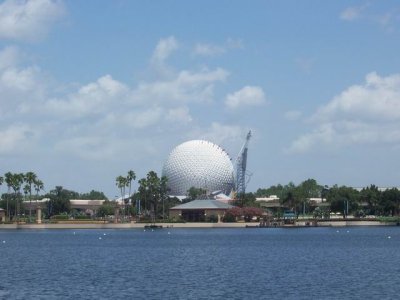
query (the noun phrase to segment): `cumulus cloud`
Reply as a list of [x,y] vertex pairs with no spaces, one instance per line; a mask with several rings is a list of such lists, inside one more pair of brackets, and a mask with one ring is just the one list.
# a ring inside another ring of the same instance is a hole
[[214,56],[222,54],[226,52],[225,48],[224,48],[220,46],[209,44],[197,43],[193,51],[194,55],[209,56]]
[[178,42],[174,36],[169,36],[171,37],[160,39],[153,53],[151,60],[152,63],[157,65],[162,64],[163,64],[166,59],[176,50],[180,47],[179,46]]
[[236,109],[240,107],[247,106],[258,106],[266,103],[266,98],[263,89],[259,87],[255,86],[246,86],[241,89],[231,94],[226,95],[225,104],[229,109]]
[[0,130],[0,154],[7,154],[16,153],[20,152],[20,150],[25,148],[31,141],[31,140],[35,138],[35,132],[30,128],[26,125],[22,124],[15,124],[9,126],[2,130]]
[[215,56],[223,54],[227,52],[228,50],[233,49],[239,49],[243,48],[243,44],[242,40],[229,38],[224,44],[220,45],[213,44],[207,43],[197,43],[194,48],[193,50],[193,54],[197,56]]
[[[228,141],[241,141],[245,135],[242,128],[217,122],[200,125],[201,116],[197,113],[192,115],[191,110],[194,106],[201,109],[204,104],[215,109],[222,104],[215,101],[214,90],[228,79],[230,73],[222,68],[183,69],[170,72],[167,77],[157,72],[149,79],[133,84],[125,83],[107,74],[85,84],[70,86],[68,90],[59,89],[55,82],[47,79],[39,68],[24,61],[23,54],[17,47],[8,47],[0,50],[0,125],[4,128],[0,132],[0,153],[10,153],[18,147],[23,151],[32,150],[29,146],[42,137],[46,137],[46,143],[39,143],[56,156],[61,154],[86,159],[103,160],[118,156],[124,156],[132,151],[132,142],[141,143],[140,149],[134,149],[136,158],[147,153],[158,155],[158,142],[168,140],[179,132],[185,132],[193,138],[204,138],[222,144]],[[167,59],[180,45],[173,36],[160,41],[155,48],[150,63],[150,68],[157,64],[168,68]],[[261,88],[248,86],[230,96],[237,97],[236,105],[255,105],[265,98]],[[15,125],[15,120],[24,120],[24,125]],[[32,125],[40,131],[40,135],[31,130]]]
[[160,80],[152,82],[141,82],[133,92],[133,99],[137,102],[157,102],[166,104],[180,102],[196,102],[211,101],[213,94],[213,87],[215,83],[225,81],[229,74],[226,70],[219,68],[212,70],[203,69],[197,72],[193,72],[185,70],[181,71],[173,78],[169,80]]
[[231,141],[241,141],[246,134],[246,129],[240,126],[234,125],[221,124],[220,122],[212,122],[211,127],[201,130],[204,132],[194,132],[192,135],[199,137],[203,139],[212,141],[218,144],[223,144],[227,143]]
[[380,26],[388,32],[394,31],[395,23],[399,21],[400,17],[397,7],[392,8],[382,12],[373,11],[371,8],[374,6],[369,3],[367,3],[362,5],[349,7],[343,10],[340,14],[340,19],[351,22],[361,20],[368,22],[372,24],[376,24]]
[[173,108],[168,110],[166,118],[169,121],[177,122],[182,123],[189,123],[192,121],[192,117],[190,114],[188,107],[176,107],[178,108]]
[[126,98],[129,91],[129,88],[122,83],[115,80],[109,75],[105,75],[97,80],[96,82],[90,83],[80,88],[77,92],[70,95],[64,99],[51,99],[46,103],[45,108],[49,113],[54,113],[59,115],[63,115],[69,118],[75,118],[97,113],[106,112],[113,105],[117,106],[120,105],[120,100]]
[[0,51],[0,117],[6,113],[12,115],[18,112],[26,112],[29,110],[29,106],[41,100],[45,94],[46,86],[46,79],[40,68],[34,65],[28,66],[22,66],[24,55],[17,47],[6,47]]
[[16,65],[20,59],[20,52],[18,48],[14,46],[8,46],[1,50],[0,51],[0,71],[7,68],[12,67]]
[[368,143],[377,144],[382,143],[395,145],[400,143],[400,74],[395,74],[383,77],[373,72],[366,75],[365,83],[351,86],[335,97],[325,105],[318,109],[314,115],[310,118],[310,122],[315,125],[315,129],[298,137],[287,150],[290,152],[306,152],[322,146],[339,147]]
[[370,119],[384,121],[400,119],[400,74],[396,74],[385,77],[381,77],[377,73],[373,72],[366,75],[365,83],[361,85],[354,85],[348,88],[340,94],[332,99],[328,104],[320,108],[313,117],[315,119],[328,119],[335,118],[340,115],[346,118],[355,118]]
[[0,4],[0,38],[24,41],[35,41],[44,37],[50,28],[50,25],[56,21],[66,12],[62,1],[42,0],[19,1],[17,0],[7,0]]

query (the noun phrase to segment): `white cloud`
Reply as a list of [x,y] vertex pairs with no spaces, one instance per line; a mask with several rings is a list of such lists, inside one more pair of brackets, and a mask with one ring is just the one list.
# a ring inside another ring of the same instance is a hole
[[0,70],[15,66],[18,63],[20,55],[20,52],[18,48],[14,46],[8,46],[6,47],[0,51]]
[[45,108],[49,113],[53,113],[70,118],[75,118],[105,112],[112,106],[118,107],[121,103],[121,101],[125,100],[129,92],[129,88],[122,83],[115,80],[109,75],[105,75],[97,80],[96,82],[90,83],[80,88],[76,93],[72,94],[65,99],[52,99],[47,102]]
[[381,77],[374,72],[366,74],[365,83],[362,85],[354,85],[348,88],[339,95],[335,97],[326,105],[320,108],[312,119],[327,119],[336,118],[339,114],[346,118],[360,118],[364,119],[385,121],[392,120],[400,120],[400,74],[396,74],[385,77]]
[[176,50],[180,47],[179,46],[178,42],[174,36],[170,36],[170,37],[162,39],[159,41],[153,53],[151,60],[152,63],[157,65],[159,64],[163,64],[166,59]]
[[368,22],[372,24],[376,24],[380,26],[388,32],[393,32],[395,27],[395,23],[400,20],[400,16],[397,7],[394,7],[383,12],[377,12],[370,9],[374,6],[369,3],[367,3],[362,5],[358,6],[349,7],[341,12],[340,17],[343,20],[352,22],[362,20]]
[[198,43],[195,47],[193,52],[195,55],[208,56],[214,56],[222,54],[226,52],[225,48],[224,48],[220,46],[208,44],[204,44]]
[[42,0],[19,1],[17,0],[7,0],[0,4],[0,38],[19,40],[23,40],[34,41],[42,38],[47,34],[51,24],[60,18],[65,12],[64,6],[62,1]]
[[225,101],[226,106],[231,109],[236,109],[243,106],[258,106],[266,103],[266,98],[263,89],[259,87],[255,86],[246,86],[241,89],[237,91],[232,94],[228,94]]
[[36,135],[33,130],[26,125],[20,124],[14,124],[16,125],[11,125],[0,131],[0,154],[14,154],[19,152],[27,148],[27,146],[32,138]]
[[246,129],[239,126],[222,124],[218,122],[213,122],[209,128],[201,130],[204,132],[194,132],[193,136],[199,137],[203,139],[212,141],[220,145],[227,143],[230,141],[241,141],[246,134]]
[[365,5],[360,6],[348,7],[340,13],[340,18],[347,21],[353,21],[361,17],[363,12],[366,8],[367,6]]
[[193,50],[193,54],[197,56],[215,56],[223,54],[227,52],[228,50],[233,49],[240,49],[244,48],[242,40],[229,38],[224,44],[220,45],[213,44],[207,43],[197,43],[194,48]]
[[160,121],[163,114],[163,109],[159,107],[151,107],[153,108],[141,110],[133,113],[129,113],[124,117],[126,122],[127,126],[131,126],[134,128],[139,129],[146,128],[158,123]]
[[34,65],[25,67],[21,67],[24,56],[17,47],[6,47],[0,51],[0,116],[6,113],[12,115],[18,112],[26,112],[29,110],[29,106],[39,102],[44,96],[47,82],[45,77],[40,68]]
[[189,123],[192,121],[192,117],[189,112],[189,109],[186,107],[180,107],[176,108],[173,108],[168,110],[166,118],[166,120],[173,122],[184,123],[184,124]]
[[211,101],[213,94],[213,86],[215,83],[225,81],[229,74],[226,70],[220,68],[210,71],[205,69],[198,72],[192,72],[185,70],[178,73],[175,77],[170,80],[163,80],[152,82],[142,82],[133,92],[133,98],[135,102],[148,103],[154,102],[163,103],[163,105],[170,105],[179,102],[198,102]]
[[374,72],[367,74],[364,85],[353,85],[334,98],[324,106],[318,109],[316,113],[310,119],[311,123],[315,125],[315,129],[309,133],[303,134],[296,139],[287,150],[290,152],[305,152],[321,148],[321,146],[340,147],[363,144],[390,144],[395,145],[400,143],[400,74],[394,74],[383,78]]

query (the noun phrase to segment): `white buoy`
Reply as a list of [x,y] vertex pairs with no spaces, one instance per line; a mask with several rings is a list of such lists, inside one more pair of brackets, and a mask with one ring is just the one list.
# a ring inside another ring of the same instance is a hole
[[170,232],[168,232],[168,234],[169,236]]
[[73,232],[73,236],[74,235],[77,233]]
[[100,240],[103,238],[99,237],[99,241]]
[[4,240],[1,242],[6,243],[6,241]]
[[391,236],[388,236],[388,239],[391,239]]
[[347,230],[347,233],[349,233],[349,230]]
[[106,236],[106,233],[102,234],[105,236]]
[[339,230],[335,231],[338,233],[339,233]]

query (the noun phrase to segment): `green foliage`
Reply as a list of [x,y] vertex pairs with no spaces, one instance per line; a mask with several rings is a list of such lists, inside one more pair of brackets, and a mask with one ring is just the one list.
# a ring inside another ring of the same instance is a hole
[[167,195],[167,178],[163,177],[159,178],[156,172],[150,171],[145,178],[143,178],[138,181],[139,185],[138,191],[141,202],[142,213],[145,217],[150,215],[153,221],[159,216],[164,215],[165,218],[165,210],[169,205],[169,198]]
[[79,197],[79,193],[65,189],[64,190],[62,186],[56,186],[54,190],[51,190],[49,194],[45,196],[50,199],[47,204],[47,215],[50,217],[56,215],[58,215],[64,213],[69,213],[71,209],[70,200],[71,199],[76,199]]
[[77,215],[73,217],[75,218],[73,219],[80,220],[91,220],[91,218],[86,215]]
[[53,215],[51,218],[51,219],[56,220],[68,220],[69,218],[69,216],[65,214],[60,214],[62,215]]
[[97,214],[98,214],[99,217],[103,217],[103,218],[107,216],[115,214],[114,213],[114,211],[116,206],[115,202],[113,202],[106,200],[99,209]]
[[231,212],[227,211],[229,212],[226,212],[224,216],[222,221],[228,223],[236,222],[236,216],[234,216]]
[[207,192],[206,190],[201,188],[192,187],[187,191],[188,197],[188,201],[191,201],[196,199],[200,196],[207,196]]
[[108,200],[108,199],[103,192],[92,190],[88,193],[86,193],[80,194],[79,198],[85,200]]
[[206,222],[217,223],[218,221],[218,216],[214,215],[209,215],[211,216],[207,216],[206,221]]
[[348,209],[348,213],[358,210],[359,206],[359,192],[353,188],[344,186],[339,187],[336,185],[329,189],[327,196],[327,199],[330,203],[330,207],[332,212],[338,212],[346,214]]

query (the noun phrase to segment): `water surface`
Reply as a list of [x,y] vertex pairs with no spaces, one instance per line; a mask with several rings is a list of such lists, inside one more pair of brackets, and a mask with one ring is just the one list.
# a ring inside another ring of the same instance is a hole
[[250,229],[163,229],[154,231],[133,229],[125,230],[0,230],[0,250],[2,264],[0,268],[0,298],[11,299],[366,299],[396,299],[400,292],[400,227],[348,227],[344,228]]

